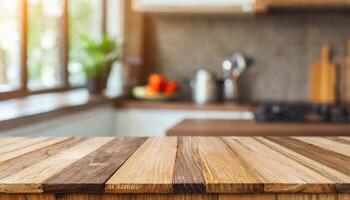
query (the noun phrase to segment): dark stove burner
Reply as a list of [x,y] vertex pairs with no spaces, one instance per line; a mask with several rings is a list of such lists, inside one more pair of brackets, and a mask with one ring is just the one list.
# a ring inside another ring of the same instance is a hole
[[255,119],[259,122],[320,122],[349,122],[349,115],[347,107],[343,106],[344,107],[340,107],[325,105],[319,105],[304,103],[288,104],[290,103],[265,103],[260,106],[260,110],[255,115]]

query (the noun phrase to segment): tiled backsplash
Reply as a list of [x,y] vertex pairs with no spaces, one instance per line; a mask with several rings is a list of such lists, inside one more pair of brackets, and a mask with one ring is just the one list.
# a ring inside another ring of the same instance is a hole
[[294,12],[281,12],[264,15],[216,15],[212,16],[204,15],[147,15],[146,46],[145,50],[147,70],[161,72],[172,78],[177,78],[181,80],[185,77],[189,77],[196,69],[203,68],[220,73],[222,61],[236,52],[241,52],[255,60],[253,66],[241,78],[241,98],[249,101],[262,101],[266,100],[283,101],[304,101],[308,99],[308,81],[309,65],[320,58],[320,49],[323,44],[330,44],[336,56],[344,56],[346,49],[346,43],[350,36],[350,13],[342,12],[323,13],[319,11],[310,13]]

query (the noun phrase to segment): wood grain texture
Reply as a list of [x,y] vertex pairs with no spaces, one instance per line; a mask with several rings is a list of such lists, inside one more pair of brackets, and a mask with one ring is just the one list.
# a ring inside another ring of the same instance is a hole
[[350,194],[339,194],[338,196],[338,200],[350,200]]
[[7,145],[0,149],[0,152],[1,158],[3,154],[9,153],[18,150],[22,150],[24,148],[29,147],[36,144],[40,143],[46,140],[48,140],[48,138],[44,137],[40,137],[38,138],[27,138],[27,139],[16,142],[17,143]]
[[317,194],[298,194],[291,195],[285,194],[278,194],[276,198],[278,199],[276,200],[337,200],[337,196],[333,194],[332,195],[324,194],[323,195]]
[[[281,145],[298,153],[324,165],[348,176],[350,176],[350,168],[347,166],[350,166],[350,157],[345,156],[334,152],[328,149],[325,149],[302,141],[297,139],[291,138],[285,138],[269,137],[268,139]],[[339,183],[339,181],[336,185],[336,192],[348,193],[350,190],[350,186],[348,182],[344,183]],[[332,147],[327,147],[330,148]]]
[[137,149],[147,138],[140,138],[120,137],[111,141],[87,156],[77,161],[52,177],[45,181],[43,185],[45,192],[62,193],[74,193],[72,192],[80,193],[85,192],[89,193],[96,192],[103,192],[105,186],[104,184],[117,170]]
[[350,140],[346,139],[348,138],[336,137],[325,137],[326,139],[338,142],[343,144],[350,145]]
[[23,137],[1,137],[0,140],[0,148],[4,148],[3,147],[12,143],[18,142],[27,138]]
[[203,162],[203,169],[205,178],[206,188],[207,193],[254,193],[263,191],[263,186],[261,177],[240,157],[237,153],[233,151],[223,142],[221,138],[215,137],[198,137],[194,138],[198,144],[198,150]]
[[[22,146],[18,148],[14,149],[11,150],[13,151],[8,151],[5,153],[1,154],[0,159],[0,163],[1,163],[24,154],[35,151],[42,148],[55,144],[56,144],[69,139],[69,138],[65,137],[67,138],[57,138],[40,140],[40,142],[37,142],[37,141],[34,143],[26,144],[26,146]],[[12,146],[17,146],[15,145],[11,145],[11,147],[4,147],[4,149],[11,149]],[[30,140],[28,141],[33,141],[31,140]]]
[[101,195],[61,195],[59,196],[60,200],[217,200],[217,195],[202,195],[196,194],[198,195],[174,194],[105,194]]
[[0,199],[3,200],[55,200],[57,199],[55,195],[51,194],[42,194],[38,195],[32,194],[0,194]]
[[75,145],[84,140],[86,139],[82,138],[71,138],[61,142],[30,152],[6,161],[0,163],[0,179],[11,175],[29,167],[50,157],[62,151]]
[[299,138],[294,138],[300,140],[309,144],[317,146],[321,148],[325,148],[337,153],[350,157],[350,145],[339,142],[325,138],[317,137],[297,137]]
[[205,179],[203,171],[203,162],[201,158],[200,154],[198,150],[198,144],[195,138],[185,137],[187,138],[181,137],[179,139],[179,144],[177,156],[175,166],[173,181],[173,191],[176,193],[206,193],[205,183]]
[[285,193],[310,193],[335,192],[335,183],[331,180],[294,160],[264,145],[253,138],[241,137],[232,137],[230,138],[225,138],[225,140],[234,151],[241,155],[242,159],[246,161],[250,167],[254,168],[257,173],[264,179],[264,192]]
[[255,138],[255,139],[263,144],[276,151],[296,161],[322,175],[332,180],[337,183],[346,183],[350,182],[350,177],[334,169],[324,165],[310,158],[291,150],[287,148],[262,137],[260,137]]
[[350,136],[350,124],[332,124],[326,123],[322,124],[292,123],[258,123],[252,120],[246,120],[204,119],[186,119],[168,130],[167,133],[168,136],[276,136],[280,137],[285,136]]
[[[210,198],[218,194],[228,194],[232,195],[221,198],[233,198],[252,199],[256,198],[255,194],[268,199],[274,196],[283,198],[287,197],[298,199],[324,199],[331,198],[337,194],[344,194],[350,193],[350,174],[349,137],[184,137],[144,138],[122,137],[100,138],[72,138],[43,138],[13,139],[7,138],[0,150],[6,157],[0,164],[0,193],[20,193],[27,195],[34,193],[78,194],[107,193],[108,198],[119,198],[124,194],[129,194],[125,198],[135,199],[140,198],[156,199],[179,198],[192,199],[196,193],[209,194]],[[87,196],[87,200],[97,197],[98,195]],[[208,198],[203,195],[197,195],[198,198]],[[38,198],[45,197],[38,195],[32,195]],[[164,193],[176,195],[159,195]],[[61,198],[62,194],[54,197]],[[344,199],[349,197],[344,195]]]
[[218,199],[221,200],[255,200],[277,200],[276,195],[272,194],[220,194]]
[[106,191],[111,193],[116,192],[123,193],[144,193],[148,192],[157,193],[172,193],[172,184],[178,141],[178,137],[168,137],[166,138],[149,138],[128,160],[106,183]]
[[[296,152],[316,161],[320,163],[336,170],[347,175],[348,177],[350,174],[350,168],[346,167],[350,165],[350,157],[345,156],[334,152],[328,149],[326,149],[306,143],[300,140],[298,140],[294,138],[284,138],[272,137],[268,137],[268,139],[281,145]],[[330,148],[332,147],[327,147]]]
[[59,172],[76,161],[82,158],[112,140],[112,138],[91,138],[77,145],[63,151],[47,159],[37,163],[25,169],[4,178],[0,179],[0,192],[9,193],[43,193],[42,184],[43,182],[50,177]]
[[277,194],[279,195],[271,194],[210,194],[202,195],[196,194],[181,194],[176,195],[168,194],[102,194],[98,195],[94,194],[61,194],[57,195],[51,194],[43,194],[39,195],[27,194],[15,194],[17,195],[0,194],[0,199],[3,200],[349,200],[350,196],[347,194],[287,194]]

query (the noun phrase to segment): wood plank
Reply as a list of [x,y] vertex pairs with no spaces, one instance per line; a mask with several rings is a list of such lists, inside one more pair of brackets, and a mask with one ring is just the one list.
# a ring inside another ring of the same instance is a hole
[[350,194],[339,194],[338,196],[338,200],[350,200]]
[[261,137],[254,138],[263,144],[276,151],[296,161],[326,177],[332,180],[337,183],[345,183],[350,182],[350,176],[344,174],[334,169],[324,165],[312,159],[302,155],[285,147],[271,141],[265,138]]
[[350,194],[350,184],[348,183],[344,183],[346,184],[337,184],[337,185],[336,189],[338,193],[343,193]]
[[343,155],[348,156],[350,157],[350,145],[335,141],[320,137],[295,137],[295,139],[300,140],[307,143],[317,146],[321,148],[327,149]]
[[272,194],[220,194],[218,199],[221,200],[277,200],[276,197],[276,195]]
[[333,194],[296,194],[292,195],[288,194],[278,194],[276,198],[278,200],[338,200],[337,195]]
[[19,141],[15,143],[10,145],[6,145],[6,147],[0,149],[0,155],[1,155],[26,147],[39,143],[40,143],[46,140],[49,140],[49,138],[45,137],[40,137],[36,138],[29,138],[25,140]]
[[[214,137],[199,137],[135,138],[130,137],[102,138],[47,138],[43,141],[31,139],[31,143],[25,143],[21,140],[12,144],[18,147],[2,155],[13,154],[27,148],[26,151],[10,159],[0,162],[0,193],[20,193],[24,194],[48,192],[53,193],[109,193],[108,198],[118,198],[125,193],[130,193],[127,198],[134,199],[140,194],[149,199],[158,198],[157,193],[160,199],[174,198],[160,193],[182,194],[188,192],[192,195],[178,195],[179,198],[193,198],[192,194],[198,193],[213,194],[231,194],[222,198],[238,198],[247,199],[257,197],[252,193],[263,195],[259,198],[269,198],[262,192],[275,193],[271,196],[278,197],[277,193],[289,193],[292,199],[304,199],[311,193],[322,193],[322,195],[311,195],[310,198],[325,199],[332,199],[335,193],[350,193],[350,156],[346,156],[350,139],[346,137],[307,138],[303,137],[230,137],[226,138]],[[42,196],[32,195],[40,198]],[[61,199],[60,195],[55,197]]]
[[210,195],[190,194],[192,195],[186,194],[105,194],[101,195],[85,194],[65,194],[67,195],[62,194],[64,195],[59,195],[59,200],[218,200],[217,195]]
[[41,195],[33,194],[0,194],[0,199],[3,200],[55,200],[57,199],[55,195],[53,194],[39,194]]
[[[274,142],[292,150],[307,157],[316,161],[326,166],[334,169],[346,175],[350,176],[350,168],[347,166],[350,166],[350,157],[345,156],[337,153],[330,150],[326,149],[298,140],[294,138],[288,138],[268,137],[268,139]],[[338,183],[340,184],[336,184],[336,188],[337,192],[350,192],[350,184],[344,184]]]
[[0,199],[3,200],[27,200],[25,195],[17,195],[1,194],[0,192]]
[[99,148],[108,142],[112,140],[112,138],[91,138],[77,145],[59,153],[49,158],[16,173],[10,176],[0,179],[0,192],[7,193],[43,193],[42,183],[47,179],[59,172],[68,166]]
[[[9,160],[30,152],[35,151],[42,148],[55,144],[62,142],[69,139],[69,137],[62,137],[60,138],[54,138],[50,139],[40,140],[40,142],[36,142],[30,145],[24,146],[22,147],[24,148],[18,148],[14,150],[3,153],[0,157],[0,165],[2,162],[6,162]],[[6,146],[5,149],[7,148]],[[14,146],[16,146],[15,144]]]
[[105,186],[104,184],[119,168],[140,146],[147,138],[118,137],[114,139],[82,159],[77,161],[52,177],[45,181],[43,185],[45,192],[62,193],[70,193],[77,192],[75,193],[90,192],[103,192]]
[[3,200],[349,200],[350,196],[347,194],[338,194],[340,195],[332,194],[280,194],[276,195],[266,194],[220,194],[218,195],[214,194],[210,195],[182,194],[175,195],[165,194],[103,194],[99,195],[89,194],[64,194],[60,195],[48,194],[35,195],[31,194],[28,195],[24,194],[8,195],[10,194],[0,194],[0,199]]
[[19,171],[27,168],[48,158],[56,154],[77,144],[82,141],[86,140],[86,138],[70,138],[61,142],[39,149],[9,160],[7,160],[4,162],[0,163],[0,179],[11,175]]
[[255,171],[238,155],[233,151],[225,144],[221,138],[215,137],[195,137],[198,146],[198,150],[204,164],[204,173],[207,193],[255,193],[263,191],[263,181]]
[[344,144],[349,145],[350,145],[350,140],[346,139],[347,138],[337,137],[324,137],[327,138],[329,140],[330,140]]
[[339,138],[350,141],[350,137],[339,137]]
[[168,137],[166,138],[149,138],[129,159],[106,183],[106,191],[110,193],[144,193],[148,192],[163,193],[167,193],[172,192],[172,181],[175,163],[178,141],[178,137]]
[[176,193],[206,193],[205,184],[205,179],[203,171],[203,164],[202,160],[198,151],[198,146],[195,139],[190,137],[179,137],[179,146],[175,165],[173,181],[173,191]]
[[56,196],[58,195],[52,194],[26,194],[25,196],[26,200],[58,200],[60,199]]
[[331,180],[292,159],[289,158],[252,138],[244,137],[230,137],[224,139],[230,147],[242,157],[248,164],[250,166],[265,180],[264,189],[265,192],[284,193],[324,193],[335,192],[335,183]]
[[272,194],[241,194],[231,195],[233,194],[228,195],[224,195],[220,194],[219,196],[219,200],[338,200],[336,194],[276,194],[278,195]]
[[23,140],[28,138],[22,137],[0,137],[0,148],[1,148],[5,146],[13,143],[18,142],[22,140]]
[[348,157],[326,149],[298,140],[294,138],[290,138],[268,137],[268,139],[279,144],[288,148],[309,158],[321,163],[322,164],[334,169],[347,175],[350,176],[350,168],[349,168],[345,166],[350,166],[350,158]]

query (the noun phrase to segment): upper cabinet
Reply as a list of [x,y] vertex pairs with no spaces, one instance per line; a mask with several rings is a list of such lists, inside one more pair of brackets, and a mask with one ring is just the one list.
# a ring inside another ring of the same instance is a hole
[[133,0],[133,7],[134,11],[139,12],[143,12],[184,13],[259,13],[268,11],[271,8],[290,8],[294,9],[303,8],[349,8],[350,4],[350,0]]
[[246,13],[255,12],[256,8],[255,0],[133,0],[133,10],[140,12],[155,12],[176,13]]

